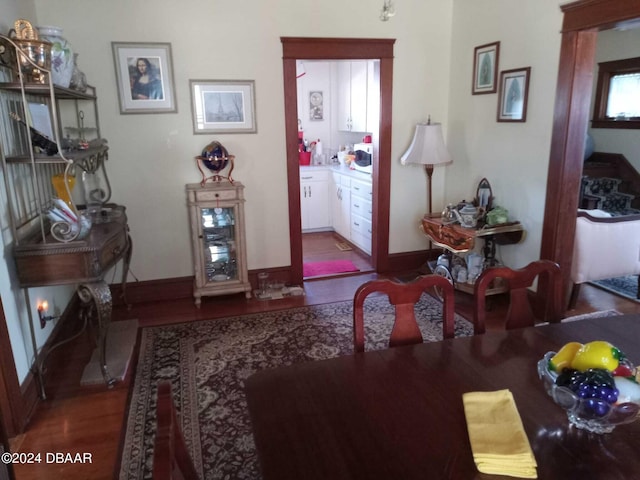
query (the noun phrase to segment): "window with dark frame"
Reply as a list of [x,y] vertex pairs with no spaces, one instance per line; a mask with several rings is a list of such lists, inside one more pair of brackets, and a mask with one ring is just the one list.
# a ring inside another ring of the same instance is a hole
[[592,128],[640,129],[640,57],[599,63],[598,77],[592,123]]

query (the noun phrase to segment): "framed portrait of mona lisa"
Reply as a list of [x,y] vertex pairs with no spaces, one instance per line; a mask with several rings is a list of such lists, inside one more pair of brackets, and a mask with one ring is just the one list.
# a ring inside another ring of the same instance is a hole
[[177,113],[171,51],[171,45],[167,43],[134,43],[112,42],[112,46],[115,66],[121,114],[138,113]]

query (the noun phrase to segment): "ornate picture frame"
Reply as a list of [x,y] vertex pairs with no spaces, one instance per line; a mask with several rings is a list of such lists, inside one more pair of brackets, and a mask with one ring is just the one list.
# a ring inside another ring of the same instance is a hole
[[472,87],[472,95],[489,94],[497,92],[497,80],[499,59],[500,41],[495,42],[475,47],[474,52],[473,80]]
[[177,113],[171,49],[171,43],[140,43],[112,42],[112,46],[121,114]]
[[516,69],[502,71],[500,74],[499,97],[497,117],[498,122],[526,122],[529,82],[531,67],[525,67]]
[[190,80],[193,129],[195,134],[226,133],[257,133],[257,128],[255,109],[255,82],[251,80]]

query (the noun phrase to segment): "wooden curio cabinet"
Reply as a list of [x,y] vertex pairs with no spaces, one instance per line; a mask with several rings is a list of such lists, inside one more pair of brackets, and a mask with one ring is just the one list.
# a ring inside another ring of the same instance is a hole
[[222,181],[203,185],[199,183],[186,185],[192,238],[195,279],[194,284],[194,295],[196,307],[201,305],[201,296],[211,296],[245,292],[246,299],[251,297],[251,287],[248,277],[244,220],[244,186],[239,182]]

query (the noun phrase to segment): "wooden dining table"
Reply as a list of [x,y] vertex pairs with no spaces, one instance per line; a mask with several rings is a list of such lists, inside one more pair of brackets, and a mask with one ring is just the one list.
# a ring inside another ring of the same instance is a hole
[[513,478],[479,473],[473,460],[462,401],[464,392],[510,389],[538,464],[538,479],[640,479],[640,421],[617,426],[612,433],[599,435],[582,430],[570,425],[565,411],[548,396],[537,372],[537,362],[549,351],[556,351],[570,340],[584,343],[594,340],[606,340],[621,349],[634,364],[640,364],[640,315],[622,315],[552,324],[374,351],[260,371],[246,381],[246,394],[262,475],[265,480],[306,479],[383,479],[387,480],[432,479],[486,479]]

